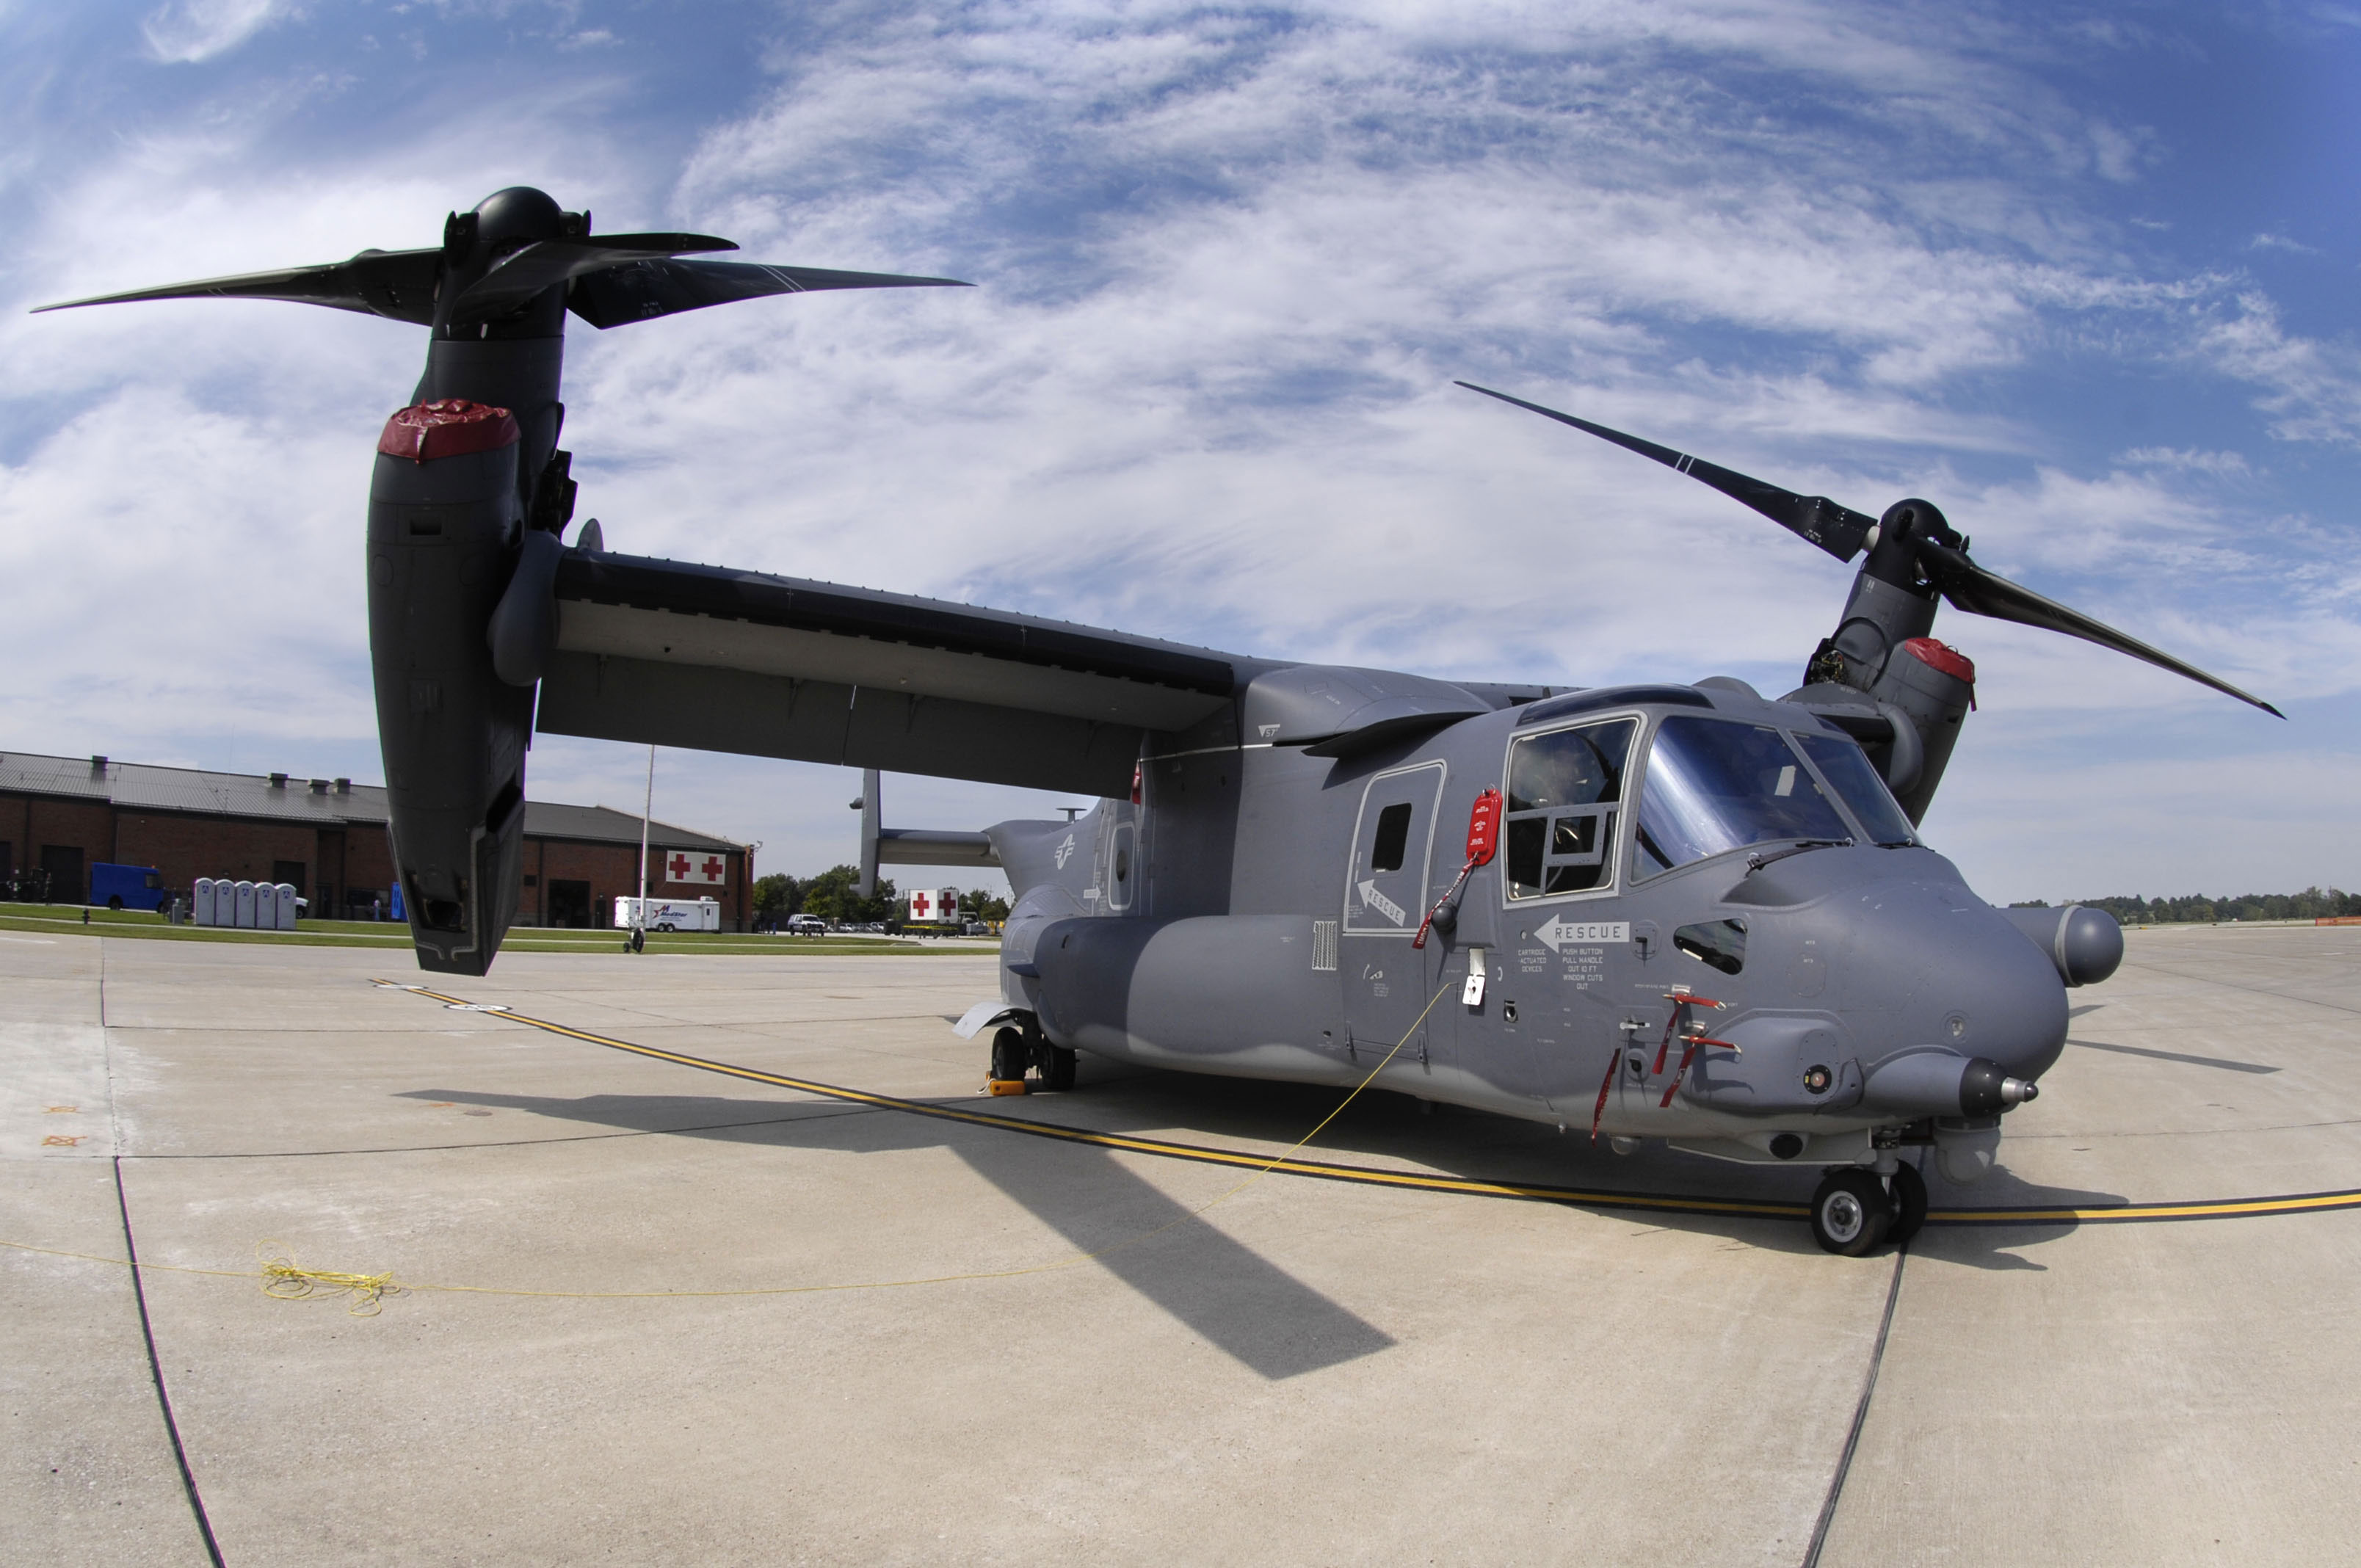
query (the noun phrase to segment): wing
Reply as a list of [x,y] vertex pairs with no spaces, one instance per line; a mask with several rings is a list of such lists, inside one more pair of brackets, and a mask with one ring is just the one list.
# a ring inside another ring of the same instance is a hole
[[556,574],[559,635],[542,683],[537,727],[546,732],[754,754],[1110,796],[1127,795],[1144,741],[1206,726],[1204,744],[1235,743],[1235,698],[1269,663],[996,610],[736,570],[569,549]]

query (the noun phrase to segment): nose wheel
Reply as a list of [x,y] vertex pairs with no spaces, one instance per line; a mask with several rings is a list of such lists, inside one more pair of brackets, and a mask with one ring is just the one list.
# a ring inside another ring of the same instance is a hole
[[1923,1176],[1916,1167],[1904,1162],[1898,1165],[1889,1183],[1894,1208],[1894,1218],[1887,1233],[1887,1240],[1899,1247],[1914,1238],[1926,1220],[1928,1209],[1928,1193]]
[[1824,1250],[1842,1256],[1861,1256],[1883,1242],[1895,1217],[1894,1206],[1883,1182],[1873,1171],[1852,1168],[1833,1171],[1822,1181],[1811,1202],[1810,1222],[1815,1239]]
[[1830,1171],[1811,1200],[1810,1222],[1815,1240],[1826,1251],[1843,1256],[1862,1256],[1888,1240],[1899,1246],[1915,1237],[1927,1215],[1928,1195],[1923,1178],[1914,1167],[1901,1163],[1889,1179],[1860,1167]]

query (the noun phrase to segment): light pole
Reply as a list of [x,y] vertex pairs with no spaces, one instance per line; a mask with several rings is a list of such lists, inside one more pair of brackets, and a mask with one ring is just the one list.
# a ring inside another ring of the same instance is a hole
[[643,944],[649,839],[656,748],[650,743],[639,857],[638,895],[634,905],[631,942],[631,949],[637,951]]

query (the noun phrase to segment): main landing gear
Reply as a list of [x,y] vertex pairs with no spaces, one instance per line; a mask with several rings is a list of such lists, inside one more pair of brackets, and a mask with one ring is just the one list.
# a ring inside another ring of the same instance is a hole
[[1003,1027],[994,1032],[991,1051],[990,1077],[995,1080],[1015,1081],[1025,1080],[1029,1068],[1039,1069],[1039,1087],[1047,1091],[1063,1092],[1074,1088],[1077,1058],[1075,1051],[1056,1047],[1032,1028]]
[[1901,1246],[1916,1236],[1927,1215],[1928,1199],[1924,1179],[1914,1166],[1897,1162],[1891,1175],[1883,1177],[1872,1169],[1852,1166],[1829,1172],[1812,1199],[1809,1220],[1815,1240],[1824,1250],[1844,1256],[1861,1256],[1886,1241]]

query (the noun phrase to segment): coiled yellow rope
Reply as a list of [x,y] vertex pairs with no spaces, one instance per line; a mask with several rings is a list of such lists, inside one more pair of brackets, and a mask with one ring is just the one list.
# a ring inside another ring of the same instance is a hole
[[257,1245],[258,1258],[262,1264],[263,1293],[280,1300],[297,1300],[335,1297],[347,1298],[347,1314],[365,1318],[379,1315],[385,1297],[402,1294],[405,1288],[394,1282],[393,1273],[360,1274],[299,1266],[280,1242],[266,1241]]

